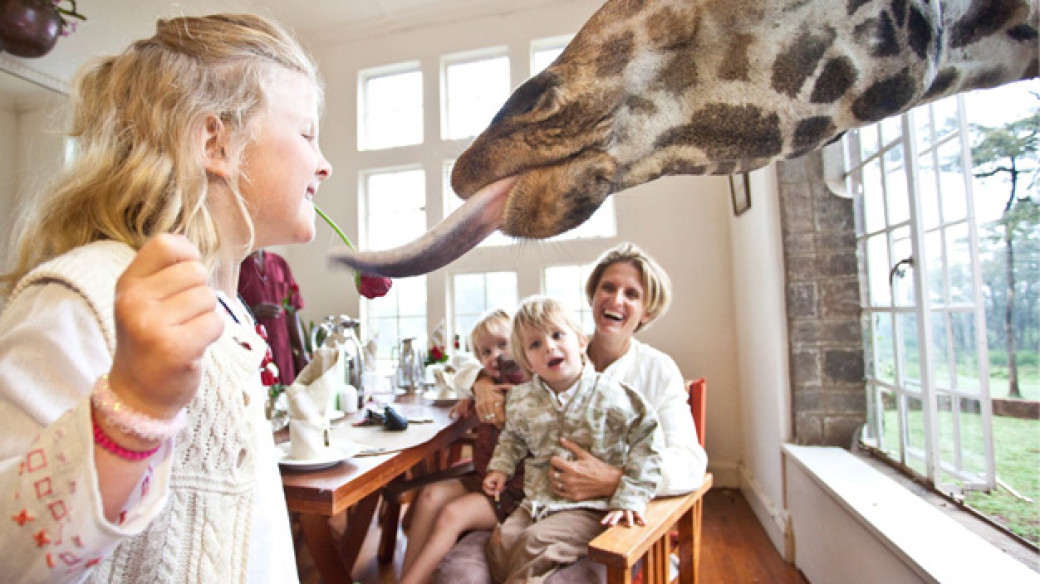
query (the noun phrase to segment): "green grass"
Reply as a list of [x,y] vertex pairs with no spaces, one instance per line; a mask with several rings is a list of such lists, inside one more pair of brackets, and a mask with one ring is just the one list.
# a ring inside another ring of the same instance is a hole
[[[989,492],[965,491],[965,504],[990,517],[1013,532],[1036,545],[1040,545],[1040,420],[1027,420],[994,416],[992,420],[996,471],[997,478],[1031,501],[1022,500],[1000,486]],[[965,446],[963,466],[968,469],[983,470],[980,415],[961,413],[962,442]],[[895,410],[886,410],[884,416],[884,450],[898,458],[898,428]],[[940,440],[943,444],[940,455],[945,460],[952,460],[952,449],[947,439],[952,433],[952,413],[940,412]],[[923,428],[921,411],[911,411],[909,417],[911,444],[923,448]],[[911,466],[923,474],[922,465],[911,462]]]

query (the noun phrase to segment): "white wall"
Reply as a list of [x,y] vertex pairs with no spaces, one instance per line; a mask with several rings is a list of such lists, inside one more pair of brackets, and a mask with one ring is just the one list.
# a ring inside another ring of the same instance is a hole
[[14,216],[23,200],[44,186],[61,168],[63,161],[64,143],[62,132],[64,99],[57,95],[49,97],[36,97],[32,103],[18,102],[6,102],[0,106],[0,266],[6,266]]
[[783,245],[775,169],[771,166],[750,175],[751,207],[747,212],[731,220],[733,283],[738,366],[741,401],[739,407],[743,440],[742,450],[737,459],[741,461],[740,476],[741,488],[773,543],[789,559],[793,559],[793,550],[787,542],[786,515],[784,510],[781,444],[789,439],[791,430],[790,390],[789,386]]

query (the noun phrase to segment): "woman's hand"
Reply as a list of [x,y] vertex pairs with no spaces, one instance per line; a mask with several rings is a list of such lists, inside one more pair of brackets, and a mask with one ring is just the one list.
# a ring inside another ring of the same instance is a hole
[[504,409],[505,395],[512,386],[507,384],[495,384],[493,380],[482,371],[474,383],[472,390],[475,397],[476,410],[480,421],[493,424],[500,429],[504,428],[505,420],[505,414]]
[[449,413],[450,417],[462,419],[466,417],[474,410],[474,400],[471,398],[464,398],[457,402],[451,409]]
[[208,284],[208,275],[196,248],[184,236],[164,234],[150,239],[140,250],[117,282],[114,307],[117,344],[109,380],[110,388],[133,410],[161,419],[173,418],[194,396],[200,383],[202,371],[201,361],[206,348],[221,335],[224,325],[223,317],[216,311],[217,297]]
[[594,457],[579,446],[565,438],[560,438],[560,445],[567,449],[575,455],[575,460],[569,461],[559,456],[553,456],[550,460],[553,493],[557,496],[575,501],[581,501],[594,498],[610,497],[615,492],[624,470],[609,465]]

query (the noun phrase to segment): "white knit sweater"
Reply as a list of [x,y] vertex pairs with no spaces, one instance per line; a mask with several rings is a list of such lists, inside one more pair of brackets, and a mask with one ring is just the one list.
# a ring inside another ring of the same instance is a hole
[[[267,581],[295,580],[292,546],[276,465],[270,428],[263,416],[263,392],[257,376],[265,345],[249,322],[229,323],[220,339],[209,348],[203,360],[203,383],[188,409],[188,426],[157,456],[115,525],[103,518],[96,482],[88,396],[94,380],[110,366],[115,344],[113,312],[114,283],[135,255],[131,248],[114,242],[97,242],[70,252],[35,269],[15,288],[0,318],[0,420],[0,493],[15,493],[0,498],[0,517],[12,518],[0,534],[7,581],[182,582],[247,582],[250,574],[265,573]],[[250,554],[250,544],[257,534],[255,512],[258,506],[265,509],[263,538],[274,544]],[[27,317],[32,311],[66,332],[59,338]]]

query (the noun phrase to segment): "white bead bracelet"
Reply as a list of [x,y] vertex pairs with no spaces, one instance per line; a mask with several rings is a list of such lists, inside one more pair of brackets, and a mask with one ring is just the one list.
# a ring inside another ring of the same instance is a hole
[[146,441],[160,441],[175,436],[186,424],[186,413],[183,408],[173,418],[163,419],[153,417],[134,410],[119,400],[110,387],[108,381],[108,374],[101,376],[96,383],[91,398],[95,411],[99,414],[108,422],[123,432]]

